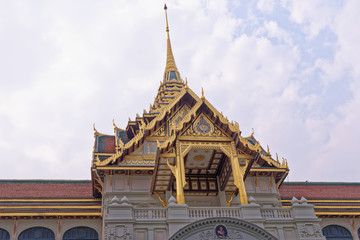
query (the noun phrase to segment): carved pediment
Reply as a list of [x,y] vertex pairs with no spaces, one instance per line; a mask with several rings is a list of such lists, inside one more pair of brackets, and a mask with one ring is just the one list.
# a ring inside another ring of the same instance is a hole
[[201,112],[187,128],[182,131],[180,135],[183,136],[214,136],[229,137],[209,118],[206,114],[202,113]]
[[190,111],[190,107],[186,104],[185,103],[182,107],[169,118],[168,125],[171,126],[177,127],[179,124],[185,117]]

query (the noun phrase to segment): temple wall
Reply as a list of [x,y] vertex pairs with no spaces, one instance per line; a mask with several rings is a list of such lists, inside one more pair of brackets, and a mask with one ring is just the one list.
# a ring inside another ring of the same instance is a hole
[[106,187],[104,192],[150,192],[150,185],[152,180],[152,176],[144,175],[116,175],[111,177],[108,175],[105,180],[105,185]]
[[270,207],[281,206],[280,197],[280,195],[276,185],[274,179],[270,177],[250,177],[250,176],[246,178],[245,182],[245,186],[248,197],[253,197],[256,201],[259,204],[264,207]]
[[36,227],[42,227],[47,228],[54,232],[56,240],[61,240],[65,232],[70,229],[76,227],[88,227],[94,229],[98,234],[100,240],[103,232],[101,228],[102,224],[102,219],[78,219],[80,220],[72,219],[60,219],[62,220],[54,219],[55,220],[48,219],[44,220],[38,219],[20,220],[1,220],[0,227],[8,231],[10,235],[10,240],[17,240],[21,232],[29,228]]
[[[175,198],[170,198],[166,208],[160,205],[150,204],[152,196],[148,193],[114,193],[105,193],[106,198],[103,208],[103,224],[105,231],[105,240],[117,239],[115,237],[119,235],[126,236],[124,239],[142,239],[146,240],[159,239],[167,239],[183,227],[202,219],[219,218],[238,218],[252,223],[266,230],[280,240],[289,240],[293,239],[308,240],[324,240],[319,223],[320,220],[315,216],[314,207],[305,200],[294,202],[290,208],[284,208],[280,206],[270,206],[258,204],[255,199],[251,199],[249,204],[244,204],[230,207],[218,206],[206,207],[199,199],[206,197],[193,198],[199,201],[199,206],[190,206],[186,204],[176,204]],[[136,201],[143,198],[143,205]]]
[[360,236],[358,235],[358,231],[360,228],[360,219],[358,218],[322,218],[320,224],[321,228],[323,228],[330,225],[337,225],[343,227],[348,230],[351,234],[354,240],[360,239]]

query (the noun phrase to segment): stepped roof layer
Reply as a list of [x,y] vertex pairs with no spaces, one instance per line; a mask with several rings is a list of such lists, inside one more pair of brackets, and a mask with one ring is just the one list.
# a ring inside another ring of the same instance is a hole
[[337,199],[335,198],[344,199],[360,199],[360,183],[354,183],[332,182],[283,182],[282,186],[279,189],[282,198],[290,198],[294,197],[299,198],[303,197],[311,199]]
[[60,218],[88,218],[95,219],[101,217],[101,199],[92,198],[92,188],[91,181],[87,180],[0,180],[0,219],[10,219],[14,217],[24,219],[43,219],[47,218],[51,219]]
[[320,217],[360,217],[360,183],[327,182],[285,182],[280,186],[279,191],[281,196],[281,200],[284,206],[291,206],[292,197],[299,199],[302,197],[306,198],[310,204],[314,205],[316,214]]
[[0,180],[0,198],[92,198],[92,188],[90,180]]

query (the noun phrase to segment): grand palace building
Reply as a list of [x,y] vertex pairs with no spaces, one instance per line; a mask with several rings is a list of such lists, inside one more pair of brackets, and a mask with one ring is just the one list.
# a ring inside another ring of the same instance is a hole
[[94,145],[91,163],[91,180],[0,180],[0,240],[55,240],[96,239],[117,240],[145,240],[188,239],[197,240],[220,239],[232,239],[253,240],[257,239],[280,240],[360,239],[360,183],[318,182],[284,182],[290,170],[287,161],[271,154],[269,150],[262,147],[253,132],[250,136],[242,136],[238,123],[227,118],[206,99],[203,92],[201,97],[194,93],[180,76],[172,51],[165,5],[167,44],[167,51],[165,71],[154,101],[149,108],[121,129],[114,124],[114,135],[101,134],[94,128]]

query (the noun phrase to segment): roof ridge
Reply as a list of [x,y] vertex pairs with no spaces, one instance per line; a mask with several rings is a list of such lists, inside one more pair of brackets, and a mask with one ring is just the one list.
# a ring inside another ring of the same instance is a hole
[[11,183],[9,184],[18,183],[23,184],[27,183],[44,184],[44,183],[53,184],[90,184],[91,182],[91,180],[79,180],[61,179],[0,179],[0,184],[5,183]]

